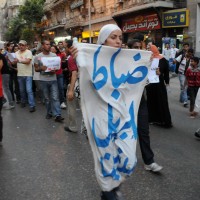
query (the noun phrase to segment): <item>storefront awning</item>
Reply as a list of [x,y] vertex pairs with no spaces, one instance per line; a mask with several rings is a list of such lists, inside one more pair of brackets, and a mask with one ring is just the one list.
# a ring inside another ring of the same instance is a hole
[[126,15],[130,13],[135,12],[142,10],[153,8],[159,7],[168,8],[174,8],[174,3],[172,2],[161,1],[157,1],[155,2],[149,3],[141,5],[135,5],[135,6],[128,9],[122,10],[123,11],[119,11],[113,14],[112,17],[115,18],[119,17],[123,15]]

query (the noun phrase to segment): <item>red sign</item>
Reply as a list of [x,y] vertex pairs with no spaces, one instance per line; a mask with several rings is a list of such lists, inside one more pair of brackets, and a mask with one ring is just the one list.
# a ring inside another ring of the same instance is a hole
[[138,15],[130,19],[124,20],[122,22],[122,31],[126,33],[127,32],[143,31],[147,30],[151,30],[160,29],[161,27],[161,25],[157,14],[151,14],[147,15],[143,14],[142,15]]

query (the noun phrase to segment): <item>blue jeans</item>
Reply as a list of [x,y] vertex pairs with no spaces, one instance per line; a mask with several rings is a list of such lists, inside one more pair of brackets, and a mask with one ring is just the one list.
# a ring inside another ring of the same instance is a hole
[[180,91],[181,89],[180,98],[180,102],[183,103],[188,101],[187,91],[187,87],[184,88],[185,79],[186,79],[185,75],[184,74],[180,74],[180,72],[178,75],[180,83]]
[[64,93],[64,85],[63,74],[58,74],[57,77],[57,82],[58,86],[59,96],[60,103],[65,102]]
[[47,110],[47,114],[53,114],[53,116],[60,116],[61,114],[60,103],[59,101],[58,86],[56,79],[55,81],[40,81],[45,101],[46,108]]
[[30,76],[18,76],[18,79],[20,91],[21,99],[21,103],[26,103],[27,101],[27,95],[28,97],[28,102],[30,107],[35,107],[35,103],[32,87],[32,77]]
[[171,72],[175,72],[176,64],[173,64],[173,59],[171,57],[169,60],[169,69]]
[[14,105],[14,103],[12,97],[12,96],[9,85],[10,79],[10,74],[2,74],[2,81],[4,93],[6,94],[8,102],[9,102],[9,105]]

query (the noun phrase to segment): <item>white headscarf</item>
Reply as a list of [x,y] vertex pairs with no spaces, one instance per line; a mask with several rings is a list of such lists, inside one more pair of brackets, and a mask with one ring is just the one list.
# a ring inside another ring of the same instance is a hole
[[117,25],[113,24],[106,24],[108,25],[104,25],[101,29],[98,37],[97,44],[104,44],[106,40],[111,33],[116,30],[120,30],[121,32],[121,30]]

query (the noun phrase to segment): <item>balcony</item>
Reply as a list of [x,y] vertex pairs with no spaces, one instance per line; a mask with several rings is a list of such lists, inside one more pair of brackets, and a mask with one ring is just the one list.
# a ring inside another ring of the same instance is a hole
[[62,7],[66,5],[68,1],[66,0],[52,0],[50,1],[46,1],[44,5],[44,11],[47,12],[48,12],[55,9],[64,8]]
[[64,27],[65,31],[66,30],[70,28],[77,27],[82,27],[83,25],[83,21],[81,18],[80,20],[78,16],[71,18],[66,18],[66,23]]
[[180,2],[185,2],[184,0],[180,1],[166,0],[136,0],[128,1],[118,0],[118,2],[111,8],[110,8],[112,12],[112,17],[114,17],[122,15],[129,13],[134,12],[145,9],[153,8],[157,8],[160,7],[172,9],[173,8],[177,8],[177,3]]

